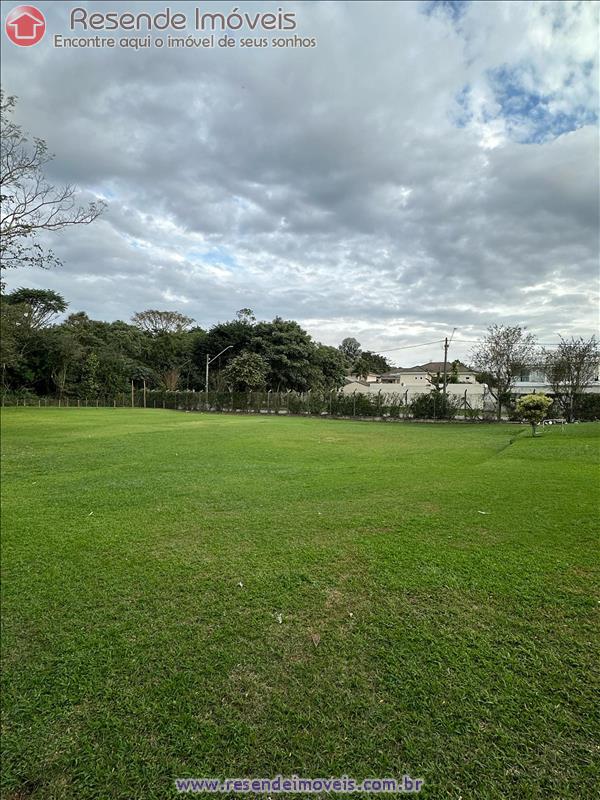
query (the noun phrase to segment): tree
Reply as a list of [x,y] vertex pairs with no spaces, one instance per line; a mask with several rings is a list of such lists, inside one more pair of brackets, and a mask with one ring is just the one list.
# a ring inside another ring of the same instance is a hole
[[[53,291],[21,288],[3,296],[0,309],[2,345],[1,349],[2,377],[4,387],[8,388],[12,383],[22,387],[36,380],[43,362],[44,342],[39,335],[46,330],[55,316],[67,308],[67,303],[61,295]],[[42,351],[36,355],[36,350]]]
[[11,117],[16,104],[16,98],[0,92],[0,137],[2,144],[0,156],[0,265],[3,269],[27,265],[46,267],[60,264],[60,260],[50,251],[45,251],[36,238],[42,232],[57,231],[73,225],[90,224],[103,212],[105,205],[102,201],[91,202],[85,207],[77,205],[75,199],[76,188],[70,185],[55,187],[48,183],[44,175],[44,167],[53,159],[44,140],[34,137],[31,143]]
[[502,405],[509,401],[512,388],[522,368],[533,361],[535,350],[535,337],[519,326],[493,325],[488,328],[488,332],[473,350],[471,356],[476,369],[482,373],[487,373],[489,380],[488,386],[497,403],[497,419],[501,420]]
[[272,322],[259,322],[251,328],[252,338],[248,349],[258,353],[264,357],[270,367],[267,379],[267,386],[274,391],[282,391],[293,390],[302,392],[309,389],[314,376],[314,362],[316,347],[310,336],[297,322],[276,317]]
[[51,377],[60,397],[65,394],[71,370],[81,356],[81,348],[75,336],[67,330],[60,328],[51,328],[45,335],[47,344],[48,360]]
[[338,348],[347,359],[349,367],[353,365],[357,361],[361,354],[361,347],[359,342],[354,337],[345,337],[342,341]]
[[268,366],[265,360],[259,354],[248,352],[244,352],[233,358],[222,372],[222,378],[224,382],[230,389],[244,391],[253,390],[257,390],[264,387],[268,371]]
[[98,379],[100,368],[100,360],[98,356],[95,352],[90,352],[86,358],[83,364],[81,385],[85,397],[90,396],[95,396],[99,393],[100,387]]
[[452,362],[450,370],[446,377],[446,384],[459,384],[459,373],[460,361],[456,359]]
[[180,333],[190,328],[194,320],[187,316],[176,311],[163,311],[150,309],[144,311],[135,313],[132,318],[134,325],[140,329],[153,335],[165,333]]
[[247,324],[252,324],[256,321],[256,317],[252,309],[245,307],[236,311],[236,317],[238,320]]
[[[446,374],[446,385],[451,384],[459,384],[459,370],[460,360],[454,360],[450,366],[449,370]],[[427,377],[428,382],[431,384],[436,391],[444,391],[444,376],[442,372],[438,371],[435,373],[429,373]]]
[[23,309],[18,306],[12,306],[7,303],[3,301],[0,305],[0,362],[2,366],[2,385],[4,389],[8,388],[9,382],[9,374],[7,370],[15,371],[21,364],[23,355],[20,335],[24,324]]
[[222,323],[219,323],[211,328],[208,332],[196,337],[193,349],[192,363],[201,377],[202,386],[204,383],[205,366],[207,355],[211,358],[221,353],[221,355],[211,368],[209,378],[213,384],[218,381],[221,368],[227,365],[230,360],[242,352],[255,349],[250,346],[253,335],[254,326],[238,319]]
[[576,413],[577,402],[587,386],[597,377],[599,367],[600,355],[597,338],[593,336],[589,339],[571,337],[569,341],[560,336],[560,343],[555,351],[543,350],[543,356],[545,372],[558,406],[567,420],[572,421]]
[[155,371],[161,386],[167,390],[173,391],[178,388],[181,376],[182,368],[192,359],[192,339],[187,332],[182,331],[177,333],[168,333],[164,332],[151,336],[146,343],[143,353],[145,364]]
[[346,372],[346,361],[344,356],[337,348],[324,345],[318,345],[315,351],[313,359],[314,367],[314,376],[311,382],[311,388],[322,388],[328,390],[336,389],[343,386]]
[[541,394],[531,394],[521,397],[517,402],[516,410],[519,417],[529,422],[532,428],[532,436],[535,436],[536,426],[542,422],[545,418],[549,409],[553,402],[552,398],[540,393]]
[[374,373],[376,374],[386,372],[391,369],[391,365],[387,358],[371,351],[363,351],[354,365],[354,370],[357,375],[366,375],[369,373]]
[[69,305],[61,295],[51,290],[20,288],[8,294],[2,299],[9,305],[20,305],[24,307],[24,317],[25,323],[30,330],[37,330],[48,325],[57,314],[64,312]]

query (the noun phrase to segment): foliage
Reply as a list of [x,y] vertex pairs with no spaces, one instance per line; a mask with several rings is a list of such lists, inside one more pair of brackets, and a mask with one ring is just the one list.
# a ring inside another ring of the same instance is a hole
[[542,422],[546,417],[547,413],[553,402],[551,398],[542,393],[536,393],[523,396],[518,399],[516,406],[516,411],[520,418],[529,422],[532,428],[532,435],[535,435],[536,426]]
[[232,389],[237,390],[255,390],[264,387],[268,370],[268,366],[264,358],[256,353],[244,352],[231,360],[228,365],[223,371],[222,376],[223,382]]
[[359,342],[354,337],[345,337],[342,341],[338,348],[346,359],[350,368],[357,361],[361,354],[361,347]]
[[600,394],[596,393],[587,393],[578,395],[575,399],[574,410],[575,419],[583,421],[600,420]]
[[[447,365],[446,378],[446,385],[451,384],[459,384],[459,367],[460,363],[458,359]],[[443,391],[444,385],[444,373],[439,371],[437,372],[428,374],[428,382],[433,386],[435,390]]]
[[568,340],[560,336],[560,342],[556,350],[543,350],[544,367],[546,375],[557,404],[567,421],[572,421],[575,416],[577,399],[588,385],[598,378],[599,371],[600,353],[596,336],[587,339],[573,337]]
[[256,321],[256,317],[252,309],[247,307],[239,309],[236,313],[236,317],[238,321],[244,322],[248,324],[252,324]]
[[305,391],[309,389],[314,378],[314,368],[313,364],[317,348],[311,337],[297,322],[276,317],[272,322],[259,322],[253,328],[251,349],[263,356],[269,366],[267,381],[268,388],[274,391],[284,391],[288,390]]
[[391,369],[391,365],[387,358],[378,354],[368,351],[363,351],[350,369],[352,373],[361,377],[365,377],[370,373],[378,374],[386,372]]
[[[241,354],[254,354],[253,363],[267,366],[266,376],[257,384],[255,375],[246,385],[280,391],[332,390],[342,385],[346,367],[344,356],[338,349],[318,344],[295,322],[281,319],[256,323],[251,309],[240,309],[233,320],[217,324],[207,331],[191,326],[192,319],[176,312],[149,310],[135,315],[136,325],[118,321],[110,323],[91,319],[83,312],[72,313],[60,325],[52,324],[54,315],[67,307],[61,295],[43,290],[20,289],[5,296],[1,305],[3,385],[5,391],[29,389],[42,396],[57,391],[72,397],[87,398],[96,390],[99,397],[107,397],[129,390],[131,382],[170,391],[182,389],[204,389],[206,360],[225,350],[212,366],[209,375],[211,389],[224,390],[233,373],[224,373],[229,363]],[[58,358],[69,350],[69,359]]]
[[5,269],[31,265],[45,267],[61,263],[53,253],[44,249],[37,239],[40,233],[56,231],[75,225],[92,223],[105,209],[104,202],[91,202],[86,207],[76,206],[74,186],[55,187],[48,183],[44,174],[44,170],[53,157],[42,139],[35,137],[31,142],[12,118],[16,102],[16,97],[6,96],[2,90],[0,94],[0,137],[2,144],[0,159],[0,198],[2,209],[0,223],[0,266]]
[[512,387],[523,367],[532,363],[535,355],[535,337],[519,326],[493,325],[488,328],[487,333],[470,354],[475,367],[480,373],[487,373],[491,379],[488,385],[490,392],[497,402],[497,419],[501,420],[502,406],[510,395]]
[[2,301],[10,305],[22,306],[24,310],[23,319],[28,329],[35,330],[46,326],[60,313],[66,311],[68,304],[60,294],[51,290],[20,288],[4,296]]
[[338,388],[343,386],[346,372],[346,360],[342,353],[336,348],[324,345],[318,345],[314,353],[314,377],[311,383],[311,388],[319,387],[329,390]]
[[409,403],[410,412],[414,418],[421,419],[453,419],[457,414],[459,410],[460,404],[458,400],[451,396],[445,395],[440,391],[434,389],[431,392],[418,395]]
[[165,311],[150,309],[144,311],[135,313],[132,318],[132,322],[141,330],[154,335],[174,333],[181,333],[189,328],[195,320],[177,311]]
[[449,373],[447,377],[447,382],[451,384],[459,384],[459,370],[460,360],[454,360],[451,364]]

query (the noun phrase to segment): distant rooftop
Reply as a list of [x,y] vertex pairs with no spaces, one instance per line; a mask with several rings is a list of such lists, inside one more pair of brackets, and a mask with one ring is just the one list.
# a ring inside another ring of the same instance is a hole
[[[381,374],[380,377],[389,377],[409,373],[421,372],[425,374],[430,374],[443,373],[444,369],[444,361],[440,362],[429,362],[421,365],[417,365],[407,368],[398,367]],[[459,373],[472,372],[473,370],[462,362],[458,361],[457,365]],[[447,361],[446,370],[448,374],[452,371],[452,365],[454,362]]]

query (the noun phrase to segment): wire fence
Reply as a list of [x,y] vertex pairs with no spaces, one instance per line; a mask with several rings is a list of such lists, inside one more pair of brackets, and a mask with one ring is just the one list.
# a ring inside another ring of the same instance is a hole
[[146,390],[134,388],[130,391],[79,397],[68,396],[58,397],[42,397],[26,392],[2,394],[2,407],[59,408],[126,408],[165,409],[194,412],[201,412],[318,416],[390,420],[426,418],[435,420],[456,419],[467,421],[491,421],[496,417],[492,409],[472,408],[466,398],[453,398],[444,404],[440,402],[436,410],[435,398],[426,416],[415,412],[414,402],[408,402],[406,394],[346,394],[337,390],[327,391],[287,392],[257,391],[241,392],[219,391],[178,391]]

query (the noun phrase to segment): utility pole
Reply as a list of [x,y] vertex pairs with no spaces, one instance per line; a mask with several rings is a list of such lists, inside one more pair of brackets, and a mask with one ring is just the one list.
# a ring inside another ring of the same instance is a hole
[[449,346],[448,337],[445,337],[444,344],[444,357],[443,380],[443,396],[446,397],[447,387],[447,359]]
[[134,408],[134,382],[132,378],[131,383],[131,407]]
[[209,389],[208,387],[209,375],[209,371],[210,357],[208,353],[206,356],[206,361],[205,384],[205,390],[206,406],[208,411],[208,393]]
[[447,392],[447,370],[448,352],[449,346],[457,329],[454,327],[449,341],[447,336],[444,341],[444,359],[443,382],[443,395],[445,399]]
[[146,408],[146,381],[147,380],[143,379],[143,407]]

